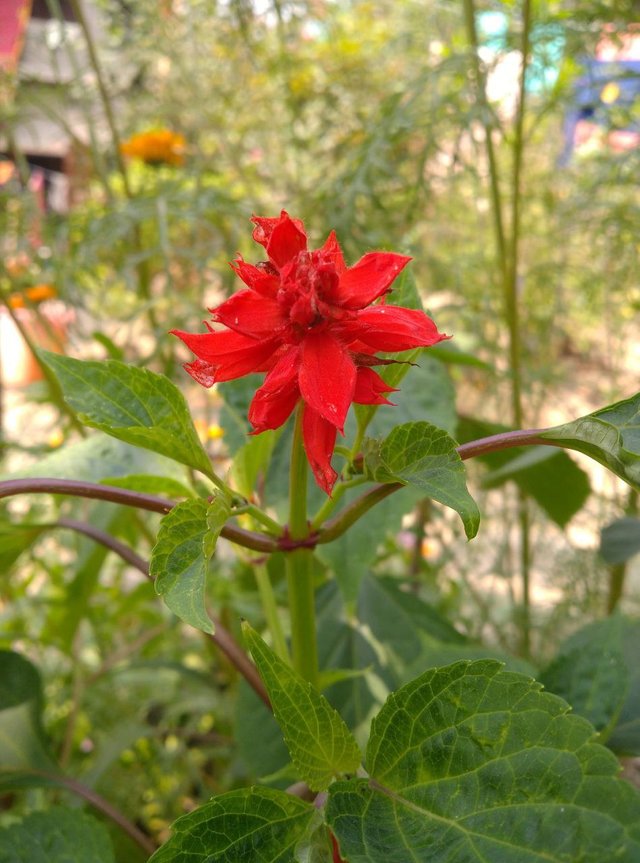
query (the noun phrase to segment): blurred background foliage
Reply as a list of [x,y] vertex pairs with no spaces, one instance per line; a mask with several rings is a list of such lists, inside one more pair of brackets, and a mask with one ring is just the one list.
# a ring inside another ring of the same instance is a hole
[[[523,422],[528,428],[564,422],[638,390],[638,250],[640,147],[614,147],[609,133],[638,123],[639,101],[613,108],[583,142],[566,132],[585,58],[594,58],[603,39],[620,43],[639,26],[638,3],[547,0],[534,4],[525,108],[518,142],[517,86],[524,3],[477,1],[475,17],[489,100],[479,100],[463,4],[452,0],[147,0],[51,1],[37,63],[48,70],[45,83],[33,72],[6,76],[0,115],[5,151],[18,167],[0,185],[3,320],[21,323],[36,344],[58,339],[72,355],[125,359],[169,374],[184,389],[213,458],[222,462],[245,441],[247,389],[240,382],[212,394],[191,388],[179,365],[187,358],[167,330],[200,328],[208,307],[237,287],[228,262],[238,252],[257,261],[248,221],[251,214],[276,215],[282,207],[305,222],[314,247],[334,228],[351,263],[375,247],[411,254],[418,293],[443,332],[454,333],[452,353],[437,355],[404,381],[397,422],[427,417],[467,440],[512,424],[508,312],[496,239],[487,134],[495,151],[497,188],[505,213],[519,201],[517,286]],[[24,652],[43,670],[47,743],[63,765],[130,815],[152,836],[165,838],[170,821],[216,792],[282,768],[282,751],[258,737],[252,694],[237,690],[235,672],[200,635],[175,624],[137,573],[76,532],[43,530],[61,517],[84,518],[149,556],[158,522],[108,505],[28,499],[7,504],[0,539],[0,644]],[[508,459],[469,467],[484,522],[479,539],[467,546],[454,519],[435,506],[413,500],[380,508],[381,546],[371,548],[371,527],[321,562],[339,577],[321,587],[322,653],[329,664],[362,669],[363,675],[334,682],[329,692],[357,727],[389,688],[426,665],[491,651],[528,670],[547,664],[566,635],[619,604],[614,584],[624,584],[624,611],[638,612],[637,570],[625,571],[638,549],[635,494],[581,459],[520,464]],[[49,381],[10,386],[4,356],[3,473],[99,478],[168,471],[168,467],[96,435],[82,441]],[[19,145],[23,131],[42,117],[69,143],[69,207],[42,206],[29,181],[30,163]],[[250,560],[221,555],[210,597],[232,629],[241,614],[256,623],[261,615]],[[518,499],[528,499],[529,638],[523,642]],[[48,790],[2,797],[4,808],[41,805]],[[619,536],[598,554],[599,530],[625,516]],[[274,558],[269,571],[279,597],[284,598],[281,562]],[[58,299],[40,304],[29,288],[52,285]],[[514,185],[513,168],[520,147],[521,182]],[[339,557],[355,562],[341,577]],[[118,859],[138,859],[130,846]]]

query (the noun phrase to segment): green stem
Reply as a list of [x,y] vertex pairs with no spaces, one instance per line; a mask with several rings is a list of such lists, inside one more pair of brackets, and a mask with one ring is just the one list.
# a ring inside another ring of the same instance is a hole
[[280,620],[278,609],[266,564],[255,561],[252,565],[255,576],[259,594],[265,616],[272,640],[273,649],[280,658],[289,663],[290,657]]
[[[318,683],[318,667],[312,551],[301,548],[286,553],[286,567],[291,625],[291,640],[293,667],[315,687]],[[289,530],[290,538],[294,540],[305,539],[309,534],[306,500],[307,496],[307,461],[302,438],[302,419],[304,406],[301,402],[296,413],[291,462]]]

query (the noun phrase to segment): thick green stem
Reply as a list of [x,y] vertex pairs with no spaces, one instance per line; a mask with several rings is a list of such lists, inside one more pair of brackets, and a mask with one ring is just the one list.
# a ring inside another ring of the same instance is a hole
[[[300,548],[286,554],[286,565],[291,625],[291,639],[293,667],[315,687],[318,683],[318,666],[315,609],[315,597],[313,579],[313,554],[309,549]],[[307,462],[302,439],[302,416],[303,406],[301,402],[296,414],[290,473],[290,503],[289,530],[290,538],[294,540],[304,540],[309,534],[306,500],[307,496]]]

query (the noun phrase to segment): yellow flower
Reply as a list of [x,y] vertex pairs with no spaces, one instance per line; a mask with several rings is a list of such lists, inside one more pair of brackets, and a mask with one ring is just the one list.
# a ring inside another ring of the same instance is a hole
[[167,164],[177,166],[184,164],[185,139],[183,135],[167,129],[155,129],[136,134],[121,144],[121,152],[126,156],[140,159],[148,164]]

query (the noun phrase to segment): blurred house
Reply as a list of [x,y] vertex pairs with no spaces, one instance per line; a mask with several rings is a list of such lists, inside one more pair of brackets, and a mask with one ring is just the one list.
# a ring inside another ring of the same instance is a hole
[[[83,33],[75,17],[71,0],[0,0],[0,95],[3,122],[0,127],[0,183],[12,174],[7,163],[20,160],[30,171],[30,184],[40,208],[64,213],[86,186],[91,160],[87,157],[90,146],[105,138],[107,132],[98,100],[94,96],[95,84]],[[95,39],[104,39],[104,27],[95,4],[85,2],[83,6],[88,25]]]

